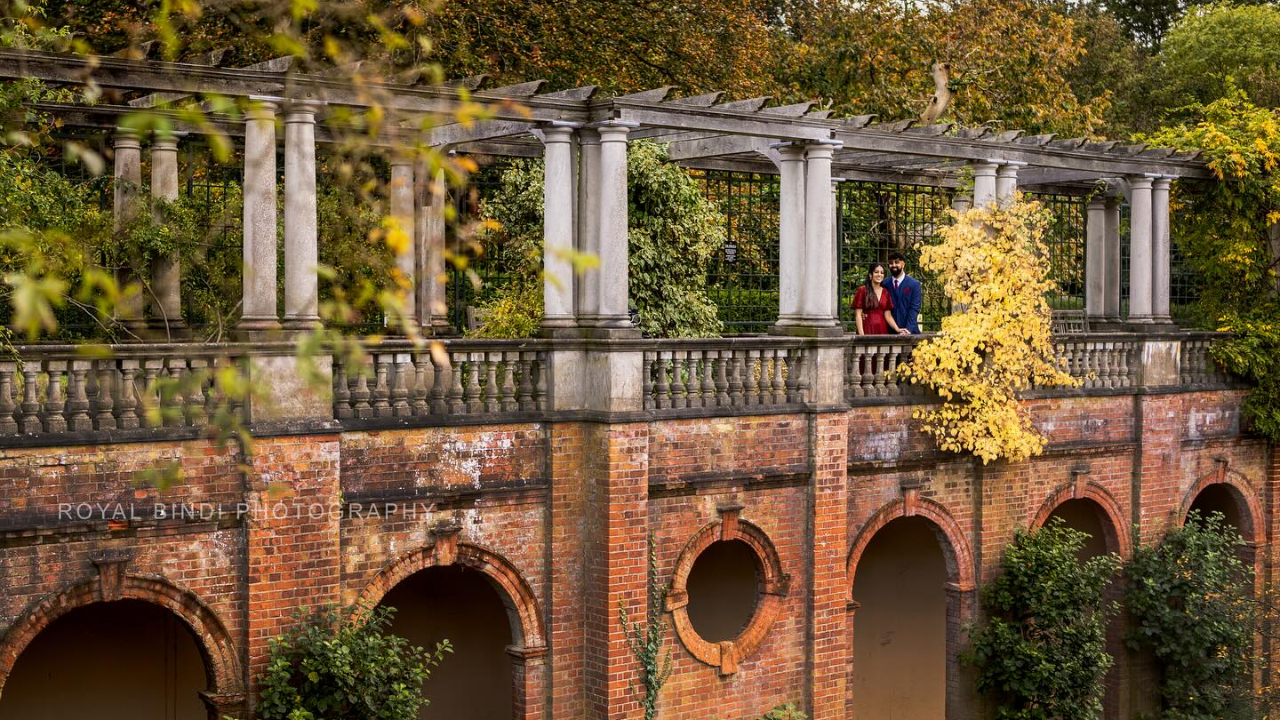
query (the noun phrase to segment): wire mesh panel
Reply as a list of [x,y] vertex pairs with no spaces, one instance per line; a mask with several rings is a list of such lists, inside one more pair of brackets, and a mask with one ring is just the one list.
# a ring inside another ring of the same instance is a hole
[[942,317],[949,312],[950,306],[935,277],[919,268],[919,250],[934,238],[951,204],[952,190],[940,187],[855,181],[839,183],[837,194],[837,234],[839,265],[838,291],[840,317],[848,330],[854,327],[852,300],[859,286],[863,284],[871,262],[885,263],[890,253],[900,251],[906,256],[907,273],[921,282],[922,296],[920,327],[922,331],[937,331]]
[[1052,219],[1045,239],[1048,252],[1049,278],[1057,284],[1057,289],[1049,296],[1050,306],[1055,310],[1079,311],[1084,309],[1085,295],[1085,268],[1087,200],[1086,196],[1040,193],[1028,193],[1027,198],[1040,203],[1050,214]]
[[707,277],[707,293],[716,305],[726,333],[764,333],[777,318],[779,307],[779,202],[780,184],[778,176],[744,172],[716,171],[690,171],[702,181],[706,195],[724,215],[726,226],[726,243],[710,264]]
[[494,195],[501,185],[503,174],[511,164],[511,159],[486,157],[476,159],[481,160],[479,169],[469,177],[467,185],[461,192],[455,192],[452,197],[456,221],[447,224],[447,242],[459,262],[449,263],[446,290],[449,321],[454,328],[463,332],[474,328],[478,322],[477,313],[478,306],[492,296],[510,280],[510,258],[505,257],[502,246],[494,245],[483,248],[469,238],[467,228],[480,218],[483,202]]
[[1171,285],[1170,312],[1175,322],[1191,324],[1195,319],[1196,310],[1200,300],[1202,291],[1202,280],[1200,275],[1194,271],[1179,243],[1173,241],[1171,249]]

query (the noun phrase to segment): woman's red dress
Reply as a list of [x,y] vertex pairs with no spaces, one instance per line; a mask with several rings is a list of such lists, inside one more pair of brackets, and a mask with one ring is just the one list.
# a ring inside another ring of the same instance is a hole
[[879,299],[874,302],[870,309],[865,303],[867,290],[865,285],[858,289],[853,300],[852,307],[863,311],[863,333],[869,335],[891,334],[884,315],[884,311],[893,309],[892,299],[887,289],[882,287]]

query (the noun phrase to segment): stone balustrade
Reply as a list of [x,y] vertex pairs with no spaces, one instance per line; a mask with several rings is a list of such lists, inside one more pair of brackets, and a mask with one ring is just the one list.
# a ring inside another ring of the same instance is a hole
[[[711,339],[638,340],[618,345],[586,346],[575,340],[491,340],[447,339],[419,349],[404,341],[383,342],[368,349],[361,367],[350,367],[340,355],[332,358],[332,415],[321,409],[314,420],[350,428],[407,425],[438,425],[508,419],[548,419],[574,409],[554,404],[553,367],[560,354],[623,353],[635,358],[628,376],[640,382],[620,385],[622,392],[637,394],[635,407],[656,416],[792,411],[812,404],[818,369],[815,341],[789,337],[744,337]],[[291,344],[142,344],[88,347],[31,345],[17,348],[19,360],[0,362],[0,446],[29,443],[102,442],[197,434],[215,412],[230,413],[256,427],[259,420],[244,403],[225,398],[213,381],[216,369],[232,364],[252,368],[255,356],[274,356],[281,362],[270,372],[293,367]],[[1083,381],[1080,389],[1036,388],[1036,394],[1129,392],[1153,383],[1143,375],[1144,344],[1173,345],[1178,360],[1174,382],[1183,388],[1219,387],[1232,382],[1211,359],[1209,349],[1220,336],[1213,333],[1168,333],[1153,341],[1138,333],[1102,333],[1058,336],[1054,345],[1062,369]],[[926,336],[847,337],[832,348],[842,353],[844,401],[856,405],[932,402],[929,390],[906,382],[896,372]],[[587,376],[569,371],[559,382],[589,383]],[[291,386],[268,373],[255,381]],[[567,397],[582,388],[561,388]],[[1168,378],[1154,383],[1167,388]]]
[[643,353],[643,396],[645,410],[666,410],[757,407],[796,405],[807,401],[810,383],[806,373],[805,352],[798,340],[778,338],[659,340]]
[[215,369],[235,361],[243,349],[234,346],[165,344],[110,347],[32,346],[18,347],[19,361],[0,362],[0,436],[76,435],[97,433],[130,437],[146,431],[202,427],[221,404],[234,412],[233,401],[221,398],[214,385]]
[[339,361],[334,366],[334,417],[340,421],[439,419],[467,416],[522,414],[542,412],[548,409],[549,375],[548,366],[550,343],[536,341],[453,340],[437,343],[434,353],[430,347],[416,348],[407,343],[383,344],[370,349],[363,368],[350,367]]

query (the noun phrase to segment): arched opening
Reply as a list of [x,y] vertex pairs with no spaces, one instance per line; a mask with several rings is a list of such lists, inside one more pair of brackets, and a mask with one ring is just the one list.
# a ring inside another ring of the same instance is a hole
[[1224,483],[1216,483],[1207,486],[1197,494],[1189,508],[1189,512],[1197,512],[1203,517],[1207,517],[1216,512],[1222,514],[1226,523],[1243,535],[1245,531],[1242,521],[1242,515],[1239,502],[1230,486]]
[[852,593],[857,606],[854,618],[853,719],[858,720],[939,720],[945,716],[947,677],[947,599],[944,586],[948,581],[947,563],[933,523],[922,517],[900,517],[889,522],[870,539],[857,562]]
[[462,565],[446,565],[426,568],[406,578],[385,595],[380,604],[397,608],[391,631],[428,650],[433,649],[437,642],[448,639],[453,649],[424,685],[424,695],[431,703],[420,712],[422,720],[512,720],[514,683],[511,657],[506,650],[513,642],[512,628],[502,596],[484,572]]
[[1079,560],[1084,561],[1103,555],[1112,550],[1108,545],[1108,533],[1104,525],[1105,520],[1103,511],[1094,501],[1086,499],[1070,499],[1057,506],[1049,516],[1049,523],[1055,518],[1060,519],[1069,528],[1086,533],[1089,536],[1078,553]]
[[712,643],[736,639],[752,619],[758,603],[762,573],[756,555],[746,543],[739,540],[715,541],[697,557],[687,578],[688,608],[689,619],[694,629],[702,639]]
[[[1053,509],[1046,520],[1047,524],[1059,518],[1066,527],[1085,533],[1089,536],[1077,554],[1080,561],[1084,562],[1111,552],[1120,553],[1118,531],[1102,506],[1097,502],[1088,498],[1067,499]],[[1106,675],[1103,702],[1104,717],[1111,720],[1122,716],[1122,690],[1127,672],[1125,665],[1126,651],[1123,642],[1125,619],[1120,615],[1115,615],[1108,621],[1105,650],[1113,659],[1113,664]],[[1123,589],[1117,576],[1104,590],[1104,602],[1122,602]]]
[[210,713],[198,694],[209,687],[207,669],[196,638],[183,620],[156,604],[134,599],[93,603],[67,611],[42,630],[20,654],[0,696],[0,717],[9,720],[64,720],[68,718],[93,718],[97,720],[206,720]]

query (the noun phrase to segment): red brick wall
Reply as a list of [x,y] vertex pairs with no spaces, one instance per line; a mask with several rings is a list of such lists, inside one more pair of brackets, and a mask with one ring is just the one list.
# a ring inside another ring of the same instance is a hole
[[[848,691],[850,552],[895,513],[926,514],[952,541],[949,635],[957,646],[977,610],[974,581],[991,577],[1015,528],[1031,526],[1065,497],[1101,498],[1113,506],[1125,537],[1137,521],[1143,542],[1155,541],[1203,483],[1227,476],[1252,499],[1265,540],[1275,531],[1280,467],[1267,445],[1241,434],[1238,391],[1042,399],[1029,403],[1035,423],[1053,442],[1045,455],[1024,463],[983,465],[969,457],[940,453],[912,419],[912,406],[860,407],[844,412],[603,424],[577,421],[260,438],[245,468],[236,454],[203,441],[0,450],[0,633],[39,600],[97,574],[91,558],[127,550],[127,572],[160,576],[213,608],[251,672],[262,666],[267,640],[287,626],[295,606],[354,601],[393,563],[432,548],[443,525],[456,526],[456,541],[483,548],[525,587],[531,616],[545,623],[546,659],[529,658],[526,708],[552,718],[636,718],[640,716],[638,670],[617,617],[620,602],[636,618],[645,612],[648,538],[653,536],[660,575],[668,579],[686,542],[730,507],[765,534],[790,582],[772,626],[729,675],[695,658],[671,629],[666,638],[675,669],[658,702],[660,718],[750,720],[779,705],[794,701],[816,718],[838,718],[855,698]],[[319,504],[342,512],[278,516],[259,510],[205,521],[143,520],[120,523],[59,521],[58,502],[154,502]],[[186,479],[164,493],[135,487],[133,474],[167,459],[180,459]],[[958,665],[949,671],[949,714],[970,718],[981,709]],[[1264,574],[1275,582],[1276,552],[1270,543],[1260,549]]]

